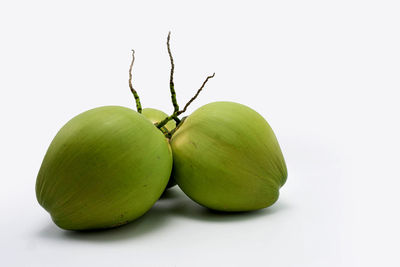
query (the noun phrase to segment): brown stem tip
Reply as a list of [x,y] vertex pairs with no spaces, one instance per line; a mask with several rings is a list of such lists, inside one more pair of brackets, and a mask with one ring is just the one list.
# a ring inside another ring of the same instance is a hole
[[177,115],[179,115],[185,112],[190,104],[196,99],[205,86],[209,79],[213,78],[215,75],[215,73],[213,73],[213,74],[207,77],[200,88],[198,90],[194,96],[187,102],[183,109],[177,112]]

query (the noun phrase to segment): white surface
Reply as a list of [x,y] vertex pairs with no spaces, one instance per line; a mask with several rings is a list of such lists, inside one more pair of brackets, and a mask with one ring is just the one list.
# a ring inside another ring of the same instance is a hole
[[[3,1],[0,5],[0,111],[1,116],[0,147],[1,164],[0,209],[0,266],[316,266],[400,266],[398,255],[399,237],[399,136],[400,10],[398,1],[307,1],[300,1],[166,1],[114,1],[110,4],[82,1]],[[103,105],[135,106],[127,85],[130,49],[135,48],[137,59],[134,68],[134,83],[141,96],[143,106],[171,111],[168,86],[169,64],[165,43],[168,30],[172,30],[172,45],[176,66],[175,82],[179,102],[183,105],[200,85],[205,77],[215,71],[216,75],[189,111],[215,100],[232,100],[251,106],[269,121],[279,139],[288,165],[289,177],[279,200],[273,207],[254,213],[230,215],[213,214],[193,203],[176,187],[168,198],[160,200],[150,212],[132,224],[114,230],[86,234],[62,231],[53,224],[48,215],[37,203],[34,191],[35,179],[46,149],[59,128],[75,115],[88,109]]]

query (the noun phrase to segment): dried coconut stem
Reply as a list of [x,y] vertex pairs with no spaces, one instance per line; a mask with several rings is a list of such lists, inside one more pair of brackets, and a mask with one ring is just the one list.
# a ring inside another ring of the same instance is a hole
[[177,116],[185,112],[190,104],[196,99],[205,86],[209,79],[213,78],[215,75],[215,73],[213,73],[213,75],[208,76],[205,80],[202,85],[198,90],[194,96],[187,102],[184,108],[184,109],[176,111],[171,115],[165,118],[165,119],[155,125],[160,129],[162,127],[171,120],[177,118]]
[[185,112],[190,104],[196,99],[208,81],[210,79],[214,77],[215,75],[215,73],[213,73],[213,74],[207,77],[200,88],[198,90],[194,96],[188,101],[184,107],[184,109],[177,112],[177,116]]
[[142,112],[142,109],[140,100],[139,96],[137,92],[134,88],[132,84],[132,70],[135,59],[135,55],[134,57],[135,52],[132,48],[132,59],[129,70],[129,87],[135,99],[136,103],[137,112],[140,113]]
[[170,38],[171,32],[168,33],[167,42],[167,48],[170,60],[171,65],[170,76],[170,88],[171,98],[174,108],[174,113],[178,112],[179,108],[179,106],[176,97],[176,93],[174,87],[174,83],[173,79],[174,75],[174,71],[175,67],[173,58],[172,53],[170,47]]

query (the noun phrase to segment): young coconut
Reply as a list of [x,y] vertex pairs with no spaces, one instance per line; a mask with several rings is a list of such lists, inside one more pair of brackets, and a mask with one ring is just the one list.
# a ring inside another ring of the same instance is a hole
[[[180,122],[177,127],[169,134],[173,155],[173,170],[171,179],[175,179],[181,189],[192,199],[202,205],[211,209],[223,211],[247,211],[260,209],[270,206],[278,199],[280,187],[284,185],[287,177],[287,168],[277,140],[270,126],[262,116],[247,106],[231,102],[215,102],[202,107]],[[209,79],[215,76],[214,74],[206,79],[196,94],[186,105],[181,112],[177,106],[175,91],[171,90],[171,98],[175,108],[173,114],[157,124],[158,129],[173,119],[179,123],[178,115],[186,111],[188,106],[199,94]],[[171,81],[172,79],[174,66],[171,54]],[[169,43],[167,41],[169,53]]]
[[39,171],[36,183],[36,194],[38,202],[49,212],[53,220],[60,228],[72,230],[82,230],[108,228],[125,224],[139,217],[149,210],[159,198],[165,189],[171,174],[172,164],[172,154],[168,141],[160,130],[156,128],[151,121],[143,116],[139,97],[132,86],[130,76],[129,83],[136,100],[137,112],[127,108],[116,106],[108,106],[96,108],[80,114],[69,121],[56,135],[47,151]]
[[194,112],[188,117],[172,137],[170,143],[172,148],[174,161],[172,175],[182,190],[194,201],[208,208],[221,211],[247,211],[260,209],[270,206],[278,199],[280,187],[284,186],[287,176],[287,168],[278,142],[271,128],[265,119],[255,111],[248,107],[237,103],[229,102],[214,102],[201,107]]
[[71,230],[81,230],[107,228],[118,226],[134,220],[148,211],[159,198],[167,185],[170,176],[172,165],[172,155],[167,141],[159,130],[147,119],[142,115],[130,109],[116,106],[106,106],[93,109],[80,114],[69,121],[56,135],[46,153],[37,178],[36,191],[38,201],[50,214],[54,222],[61,228]]

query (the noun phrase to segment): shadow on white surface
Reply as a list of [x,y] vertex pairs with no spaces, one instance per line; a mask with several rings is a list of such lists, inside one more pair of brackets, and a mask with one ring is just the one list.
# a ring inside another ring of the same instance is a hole
[[279,202],[268,208],[261,210],[249,212],[242,212],[232,213],[215,211],[202,207],[188,198],[178,187],[174,187],[166,192],[162,197],[153,207],[150,211],[140,218],[126,225],[115,228],[105,230],[87,231],[68,231],[58,228],[54,223],[49,220],[48,224],[42,229],[38,231],[37,236],[40,238],[62,240],[71,240],[95,242],[110,242],[126,240],[133,240],[142,238],[146,236],[154,234],[161,230],[165,230],[168,225],[172,223],[172,219],[178,217],[193,220],[197,220],[206,223],[230,222],[232,223],[264,217],[268,216],[287,208],[284,204]]

